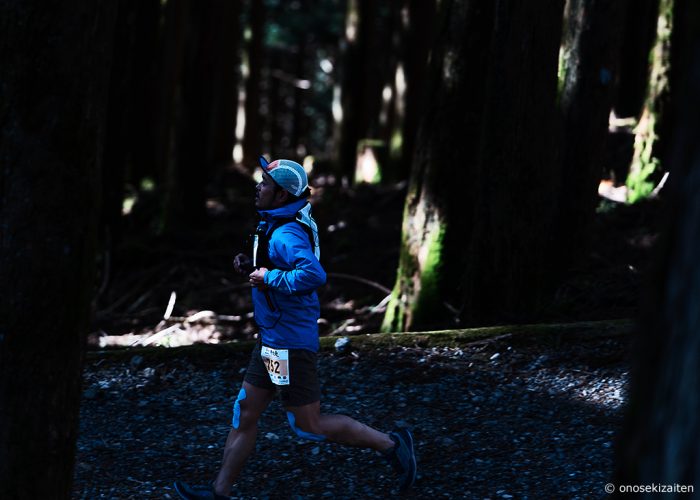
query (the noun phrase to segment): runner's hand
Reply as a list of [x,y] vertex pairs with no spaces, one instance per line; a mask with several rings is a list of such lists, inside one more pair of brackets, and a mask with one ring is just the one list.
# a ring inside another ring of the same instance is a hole
[[252,268],[252,260],[244,254],[240,253],[234,257],[234,268],[237,273],[242,274],[246,274],[251,272]]
[[264,278],[265,273],[269,270],[266,268],[262,267],[252,272],[249,276],[249,281],[251,285],[262,289],[265,287]]

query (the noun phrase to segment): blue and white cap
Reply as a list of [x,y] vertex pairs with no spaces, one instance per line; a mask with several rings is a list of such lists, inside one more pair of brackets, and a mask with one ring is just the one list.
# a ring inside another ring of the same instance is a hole
[[307,175],[303,167],[298,163],[294,161],[286,159],[281,159],[269,162],[261,155],[259,160],[264,172],[270,175],[278,185],[293,195],[298,196],[305,192],[308,187],[308,180]]

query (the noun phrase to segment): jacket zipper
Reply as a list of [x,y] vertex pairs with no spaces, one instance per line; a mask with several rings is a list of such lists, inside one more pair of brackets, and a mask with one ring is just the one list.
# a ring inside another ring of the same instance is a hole
[[269,290],[265,289],[263,292],[267,302],[268,306],[271,310],[273,312],[277,311],[276,310],[276,309],[273,304],[273,303],[269,294]]

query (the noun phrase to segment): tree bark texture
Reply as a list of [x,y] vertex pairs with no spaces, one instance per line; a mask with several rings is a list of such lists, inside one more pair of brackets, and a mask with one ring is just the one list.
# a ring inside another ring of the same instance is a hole
[[101,142],[103,134],[112,38],[116,7],[115,2],[66,0],[38,2],[0,2],[0,65],[3,74],[0,89],[0,288],[3,292],[0,301],[0,498],[9,500],[33,498],[70,499],[81,385],[81,367],[94,282],[96,228],[99,210]]
[[464,245],[469,243],[472,229],[474,190],[486,84],[484,76],[488,71],[489,42],[493,24],[494,10],[490,1],[462,1],[452,0],[441,3],[438,20],[436,44],[431,58],[428,80],[428,99],[418,135],[409,188],[404,213],[399,265],[397,279],[382,327],[383,331],[404,331],[443,322],[447,311],[442,302],[454,303],[454,291],[458,289],[463,264]]
[[480,154],[480,166],[475,182],[477,187],[476,222],[467,259],[461,321],[467,324],[484,324],[500,320],[517,322],[532,318],[541,304],[550,282],[548,257],[551,246],[553,221],[560,176],[556,155],[555,128],[558,59],[564,1],[542,3],[522,1],[498,1],[491,50]]
[[[682,23],[687,23],[683,43],[690,71],[684,83],[677,109],[679,117],[671,161],[669,184],[665,190],[666,215],[656,268],[649,281],[649,288],[639,328],[639,338],[624,429],[617,444],[616,481],[621,484],[682,484],[695,486],[695,496],[700,481],[700,358],[700,254],[700,144],[697,139],[700,134],[700,5],[696,2],[686,2],[683,7]],[[659,496],[650,494],[639,498],[655,498]]]
[[265,6],[263,0],[250,0],[250,19],[251,37],[248,43],[247,51],[248,59],[248,74],[245,85],[245,125],[243,141],[243,162],[246,169],[253,170],[258,164],[258,157],[262,154],[263,122],[260,108],[262,63],[264,58],[264,46]]
[[602,161],[608,129],[609,116],[614,96],[614,85],[618,72],[619,52],[622,40],[620,29],[626,9],[626,0],[570,0],[567,2],[563,40],[563,79],[559,102],[562,120],[561,185],[553,233],[561,244],[554,249],[552,257],[563,271],[580,256],[589,240],[589,232],[598,199],[597,189],[603,170]]
[[665,145],[670,138],[671,133],[668,116],[670,105],[671,89],[669,83],[671,52],[671,36],[673,21],[673,0],[660,0],[655,43],[649,56],[650,70],[649,80],[643,112],[635,131],[634,154],[627,180],[628,194],[628,201],[633,202],[648,196],[655,188],[655,181],[659,179],[665,152]]
[[[171,105],[175,106],[174,129],[168,143],[174,142],[168,162],[167,188],[164,199],[164,228],[166,232],[174,232],[180,227],[192,227],[202,223],[205,213],[206,187],[217,167],[230,163],[235,137],[237,102],[239,23],[239,3],[222,0],[204,2],[173,0],[175,10],[183,9],[181,14],[175,17],[173,40],[165,43],[181,44],[182,50],[173,52],[183,58],[177,66],[181,69],[179,82]],[[185,33],[177,33],[180,25]]]
[[408,0],[408,26],[406,30],[402,58],[406,84],[404,99],[404,110],[401,134],[402,140],[401,155],[396,175],[396,180],[403,180],[409,178],[411,165],[415,151],[417,134],[421,115],[424,109],[426,85],[428,70],[428,59],[434,38],[434,26],[436,14],[436,5],[434,0]]

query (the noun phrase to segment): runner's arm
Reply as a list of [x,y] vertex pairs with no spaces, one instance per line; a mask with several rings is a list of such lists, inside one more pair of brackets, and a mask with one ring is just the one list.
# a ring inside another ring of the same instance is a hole
[[285,263],[292,270],[273,269],[264,274],[264,283],[271,288],[289,295],[310,292],[326,283],[326,274],[313,252],[306,232],[296,224],[287,224],[276,232],[270,243],[271,251],[271,258]]

